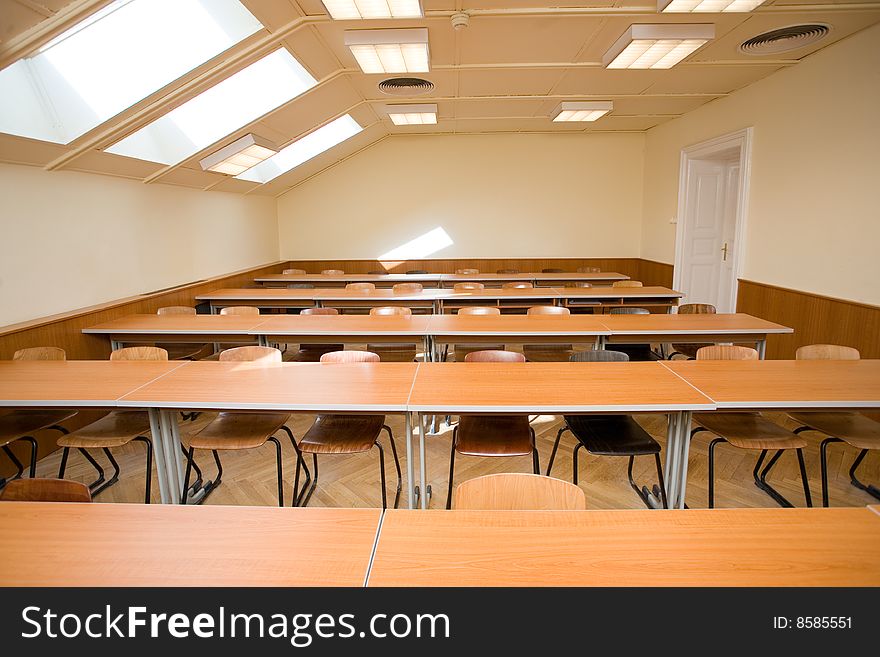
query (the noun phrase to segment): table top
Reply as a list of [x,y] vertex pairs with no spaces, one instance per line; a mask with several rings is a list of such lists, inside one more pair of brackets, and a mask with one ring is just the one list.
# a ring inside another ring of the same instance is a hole
[[421,363],[408,403],[412,411],[464,413],[566,413],[713,410],[712,402],[683,380],[657,362],[600,363]]
[[569,298],[666,298],[674,297],[679,299],[684,293],[660,286],[645,286],[641,287],[604,287],[582,288],[555,288],[560,297]]
[[552,336],[599,335],[609,335],[601,315],[458,315],[446,314],[444,315],[431,315],[427,330],[429,334],[446,336],[465,335],[533,336],[538,335]]
[[746,333],[769,334],[780,334],[793,333],[793,329],[756,317],[743,313],[719,314],[662,314],[655,313],[647,315],[609,314],[601,316],[602,322],[611,334],[627,335],[650,334],[675,334],[682,335],[697,334],[739,334]]
[[475,274],[444,274],[442,280],[449,283],[479,281],[491,282],[496,281],[532,281],[536,280],[547,281],[607,281],[626,280],[630,277],[618,272],[549,272],[545,273],[535,272],[523,272],[518,274],[483,273]]
[[254,507],[4,502],[0,506],[0,555],[0,586],[363,586],[381,515],[379,509],[355,509]]
[[92,334],[115,334],[119,333],[136,334],[140,333],[149,334],[222,334],[239,334],[246,333],[264,321],[266,317],[246,315],[212,315],[208,314],[182,315],[134,314],[85,328],[81,332]]
[[255,278],[254,282],[271,282],[280,283],[287,282],[292,283],[299,282],[308,283],[337,282],[341,283],[358,282],[370,282],[379,283],[388,282],[392,283],[405,282],[438,282],[446,275],[437,273],[419,274],[333,274],[285,274],[279,273],[265,275]]
[[325,412],[362,412],[377,413],[405,411],[410,391],[419,363],[279,363],[194,361],[188,363],[169,375],[141,387],[120,399],[119,406],[166,408]]
[[432,301],[436,299],[446,298],[452,294],[452,290],[436,288],[426,288],[418,292],[396,292],[389,288],[379,288],[367,291],[354,289],[336,288],[323,288],[315,290],[314,299],[322,301],[399,301],[403,300],[424,301]]
[[814,360],[706,361],[667,361],[662,364],[700,390],[717,403],[719,409],[748,408],[880,408],[880,360],[865,360],[848,361]]
[[389,510],[385,514],[369,578],[369,586],[880,586],[880,518],[864,508],[817,509],[735,509],[591,511],[421,511]]
[[396,316],[342,315],[278,315],[266,319],[252,330],[250,334],[277,336],[286,336],[341,335],[348,336],[359,335],[368,336],[391,335],[424,336],[428,331],[430,315]]
[[44,407],[61,406],[65,407],[112,406],[124,395],[183,366],[183,361],[96,361],[73,360],[69,361],[0,361],[0,406],[15,407]]
[[197,295],[194,299],[202,301],[223,301],[227,300],[242,301],[302,300],[307,301],[314,301],[318,288],[280,288],[262,287],[260,288],[224,288]]

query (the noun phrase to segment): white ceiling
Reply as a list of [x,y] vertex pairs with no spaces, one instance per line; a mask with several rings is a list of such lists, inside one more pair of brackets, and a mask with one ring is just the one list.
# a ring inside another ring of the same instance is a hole
[[[241,0],[267,28],[66,146],[0,134],[0,161],[98,173],[204,189],[276,195],[390,135],[504,132],[642,132],[763,78],[836,41],[880,21],[880,2],[821,0],[771,0],[751,14],[656,14],[656,5],[639,0],[423,0],[424,19],[376,21],[331,21],[320,0]],[[103,149],[225,77],[275,49],[282,44],[320,81],[316,87],[180,164],[165,166],[106,153]],[[431,73],[420,75],[436,84],[433,92],[417,100],[438,104],[438,125],[394,126],[384,112],[385,103],[410,101],[381,94],[376,85],[387,76],[362,74],[342,40],[345,29],[380,27],[428,27],[431,53]],[[262,186],[200,170],[197,160],[250,131],[283,146],[348,112],[366,129],[355,137]],[[605,70],[600,58],[631,23],[708,22],[714,23],[717,38],[671,70]],[[0,0],[0,67],[30,53],[78,20],[106,4],[108,0]],[[768,30],[808,21],[831,24],[831,34],[819,43],[774,58],[744,55],[736,49],[742,41]],[[553,123],[548,116],[561,100],[613,100],[615,110],[595,123]],[[449,18],[457,10],[470,14],[470,27],[455,32]]]

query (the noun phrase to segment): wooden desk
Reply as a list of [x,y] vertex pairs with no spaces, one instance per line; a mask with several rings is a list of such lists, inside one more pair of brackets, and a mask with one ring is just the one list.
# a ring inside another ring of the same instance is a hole
[[645,286],[632,288],[602,288],[557,288],[561,305],[568,307],[575,307],[594,304],[599,302],[604,306],[616,307],[625,306],[662,307],[669,312],[672,306],[676,306],[683,293],[660,286]]
[[409,282],[420,283],[427,287],[439,287],[443,274],[430,274],[355,274],[333,275],[311,274],[270,274],[255,278],[254,281],[268,287],[284,287],[289,284],[298,283],[309,283],[321,288],[336,287],[344,287],[347,283],[368,282],[372,283],[379,287],[390,287],[395,284]]
[[[657,362],[620,362],[616,363],[424,363],[420,365],[409,399],[409,411],[419,413],[422,429],[427,414],[495,413],[548,414],[660,412],[669,414],[667,460],[665,476],[668,497],[672,500],[678,486],[676,479],[680,472],[670,459],[689,436],[691,412],[695,410],[713,410],[714,404],[693,387]],[[423,429],[420,433],[420,475],[422,492],[427,490],[424,434]],[[422,495],[422,507],[426,506],[426,496]]]
[[363,586],[381,515],[379,509],[317,509],[207,506],[198,508],[142,505],[0,502],[0,586],[86,586],[91,587],[186,586]]
[[452,293],[451,291],[432,288],[425,289],[420,292],[395,292],[389,289],[378,289],[370,291],[366,291],[351,289],[325,289],[315,290],[315,301],[317,306],[328,306],[340,308],[367,308],[379,306],[405,306],[414,309],[427,309],[433,312],[439,312],[441,300]]
[[83,333],[109,336],[113,350],[123,347],[126,343],[187,342],[231,343],[235,344],[254,342],[254,337],[248,333],[265,319],[257,316],[235,315],[174,315],[134,314],[83,329]]
[[422,343],[426,341],[429,321],[432,316],[379,316],[345,315],[328,316],[324,315],[280,315],[265,320],[251,331],[252,337],[257,336],[262,344],[267,344],[273,338],[284,343],[284,338],[295,338],[294,342],[318,343],[362,343],[368,340],[372,343],[401,342],[401,338],[409,338],[416,342]]
[[212,314],[216,314],[224,307],[240,305],[249,305],[261,308],[308,308],[316,306],[315,299],[316,289],[238,288],[226,288],[195,296],[197,301],[208,301]]
[[655,510],[546,512],[542,511],[442,511],[420,512],[390,510],[386,512],[367,585],[371,586],[880,586],[880,523],[866,508],[818,509],[727,509],[672,511]]
[[555,288],[548,287],[534,288],[487,288],[480,290],[472,290],[462,291],[446,290],[449,294],[443,297],[439,309],[441,313],[467,306],[493,306],[503,308],[516,308],[521,309],[536,305],[555,305],[560,296]]
[[614,281],[630,279],[628,276],[615,272],[603,272],[581,273],[575,272],[553,273],[543,273],[527,272],[518,274],[503,274],[491,273],[469,274],[445,274],[441,280],[441,287],[452,287],[455,283],[464,282],[481,282],[488,286],[499,286],[506,282],[532,282],[535,286],[543,284],[555,287],[559,282],[588,282],[601,285],[611,285]]
[[654,342],[665,343],[671,342],[686,343],[716,343],[720,342],[741,343],[757,343],[760,356],[763,360],[768,334],[792,334],[794,329],[743,313],[727,314],[698,314],[602,315],[601,319],[604,325],[610,332],[610,336],[604,339],[604,344],[641,342],[650,343]]
[[[306,363],[275,363],[267,365],[258,363],[197,361],[187,363],[170,375],[138,389],[120,399],[119,406],[148,407],[161,435],[169,490],[182,491],[183,467],[176,410],[190,409],[249,411],[365,413],[372,414],[401,413],[406,416],[407,473],[409,482],[413,484],[411,427],[407,406],[410,390],[419,364],[413,363],[358,363],[336,364]],[[409,485],[410,504],[413,502],[413,486]],[[172,497],[164,501],[175,503],[179,498]]]

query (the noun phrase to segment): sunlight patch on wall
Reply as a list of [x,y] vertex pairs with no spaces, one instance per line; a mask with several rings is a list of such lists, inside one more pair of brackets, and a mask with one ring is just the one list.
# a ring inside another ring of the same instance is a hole
[[453,240],[442,227],[438,227],[379,256],[378,259],[386,270],[390,270],[408,260],[424,258],[454,244]]

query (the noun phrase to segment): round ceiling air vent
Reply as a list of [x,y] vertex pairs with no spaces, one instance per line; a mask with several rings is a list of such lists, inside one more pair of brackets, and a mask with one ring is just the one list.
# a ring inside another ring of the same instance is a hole
[[388,95],[399,96],[417,96],[429,93],[434,89],[434,84],[428,80],[419,78],[402,77],[386,79],[379,83],[378,87],[381,92]]
[[823,24],[802,24],[785,27],[760,34],[744,42],[739,46],[739,50],[745,54],[752,55],[767,55],[780,53],[798,49],[816,42],[826,37],[830,31],[830,26]]

